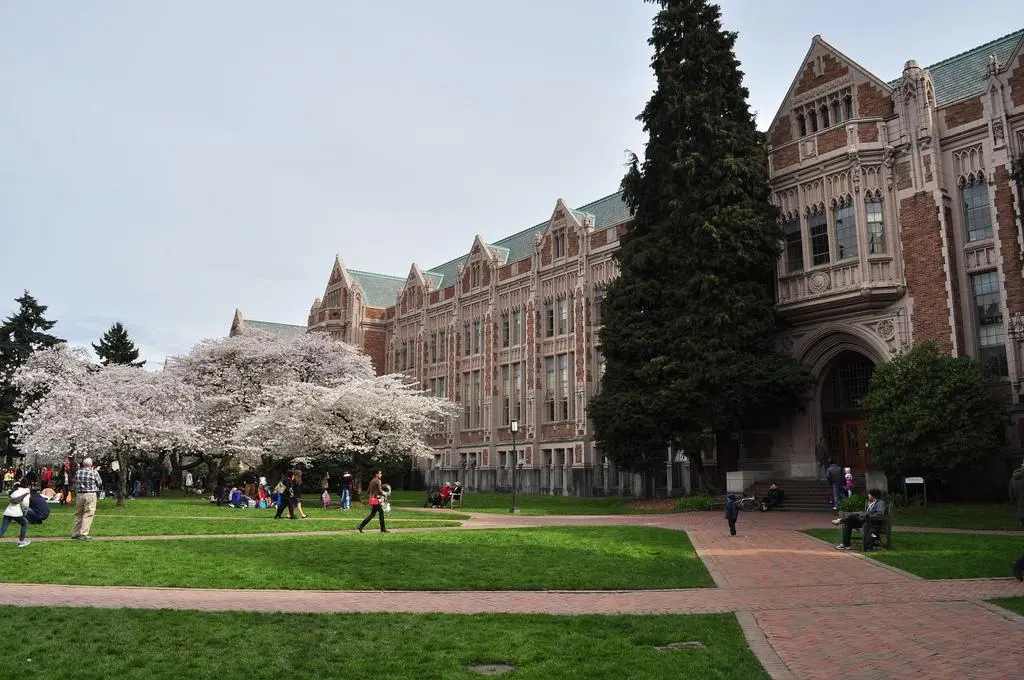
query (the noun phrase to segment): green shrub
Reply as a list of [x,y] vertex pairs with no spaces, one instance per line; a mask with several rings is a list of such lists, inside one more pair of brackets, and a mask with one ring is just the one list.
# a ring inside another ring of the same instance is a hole
[[858,512],[864,510],[867,502],[867,495],[863,493],[855,493],[852,496],[842,499],[839,507],[841,512]]
[[702,511],[711,510],[717,502],[715,498],[705,495],[695,495],[691,496],[681,497],[677,500],[677,508],[681,511],[687,512],[694,511]]

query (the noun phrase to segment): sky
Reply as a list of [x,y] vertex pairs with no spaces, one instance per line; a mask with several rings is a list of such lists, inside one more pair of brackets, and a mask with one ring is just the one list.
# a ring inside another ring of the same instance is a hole
[[[236,307],[249,319],[303,324],[314,297],[322,295],[336,254],[351,268],[405,276],[414,262],[427,269],[467,253],[477,232],[489,243],[548,219],[558,197],[577,207],[617,191],[628,150],[642,153],[646,138],[636,118],[652,91],[648,36],[655,6],[637,0],[519,0],[511,4],[475,0],[360,2],[349,0],[156,0],[0,2],[0,318],[10,315],[22,290],[29,290],[58,322],[54,333],[78,345],[96,341],[114,321],[122,321],[153,367],[205,338],[226,336]],[[739,33],[736,49],[760,128],[769,126],[816,33],[884,80],[898,78],[906,59],[929,65],[1023,27],[1024,14],[1016,0],[933,1],[923,10],[917,3],[867,0],[834,8],[805,0],[726,0],[721,3],[725,28]]]

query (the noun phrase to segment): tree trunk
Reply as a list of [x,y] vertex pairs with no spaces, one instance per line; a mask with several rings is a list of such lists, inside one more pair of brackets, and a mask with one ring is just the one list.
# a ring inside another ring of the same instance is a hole
[[118,452],[117,458],[120,468],[118,472],[118,487],[116,508],[125,508],[125,500],[127,493],[128,455],[123,452]]

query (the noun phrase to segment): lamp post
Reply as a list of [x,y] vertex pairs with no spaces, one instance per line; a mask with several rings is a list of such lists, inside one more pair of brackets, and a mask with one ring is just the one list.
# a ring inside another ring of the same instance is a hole
[[512,473],[513,489],[511,513],[519,513],[517,494],[518,486],[518,477],[517,473],[518,461],[516,446],[516,435],[519,428],[519,424],[517,418],[510,421],[510,430],[512,437],[512,453],[513,457],[512,462]]

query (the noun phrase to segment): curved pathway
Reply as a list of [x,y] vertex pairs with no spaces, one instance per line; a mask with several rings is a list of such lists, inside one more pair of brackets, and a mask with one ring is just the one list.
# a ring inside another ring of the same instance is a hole
[[[841,552],[796,530],[827,525],[828,515],[793,513],[744,514],[737,537],[729,537],[719,513],[539,517],[475,514],[459,528],[413,529],[395,531],[440,531],[558,525],[646,525],[686,531],[719,588],[713,589],[626,591],[470,592],[376,592],[228,590],[0,584],[0,605],[45,602],[52,605],[210,610],[254,610],[293,612],[485,612],[573,614],[596,613],[686,613],[735,612],[751,646],[774,679],[949,678],[989,680],[1020,678],[1024,664],[1024,618],[983,602],[996,597],[1024,595],[1024,586],[1012,579],[927,581],[854,553]],[[271,535],[336,533],[312,531]],[[161,536],[133,540],[181,538]],[[368,540],[387,540],[377,534]]]

